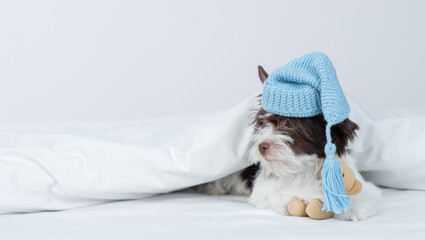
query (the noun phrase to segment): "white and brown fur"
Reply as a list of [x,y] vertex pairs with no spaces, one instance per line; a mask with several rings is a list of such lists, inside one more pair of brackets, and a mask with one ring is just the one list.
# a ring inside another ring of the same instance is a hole
[[[315,198],[323,200],[321,181],[318,177],[325,158],[324,147],[326,143],[325,130],[326,122],[322,115],[306,118],[297,118],[285,117],[269,113],[261,108],[261,96],[259,96],[259,103],[252,123],[255,127],[255,133],[252,139],[252,146],[250,150],[250,160],[253,165],[241,171],[219,180],[199,186],[198,191],[214,195],[231,194],[245,195],[249,196],[249,202],[258,207],[272,210],[288,216],[287,205],[295,195],[306,203]],[[342,220],[363,220],[376,213],[381,193],[380,189],[371,183],[365,181],[357,170],[355,160],[346,153],[347,144],[356,137],[356,132],[358,125],[347,118],[341,123],[333,126],[331,130],[333,143],[337,146],[337,159],[351,168],[354,172],[358,180],[362,182],[363,187],[361,193],[349,197],[352,203],[349,211],[334,216]],[[269,77],[263,68],[259,65],[259,75],[262,83]]]

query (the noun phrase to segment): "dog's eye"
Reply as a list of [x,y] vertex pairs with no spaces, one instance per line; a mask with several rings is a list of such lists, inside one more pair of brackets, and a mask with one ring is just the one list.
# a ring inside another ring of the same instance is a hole
[[294,124],[292,120],[290,119],[280,119],[278,123],[278,129],[281,130],[286,130],[290,129],[294,127]]
[[266,124],[267,123],[263,120],[259,120],[258,119],[257,124],[259,127],[264,127]]
[[285,126],[289,128],[292,128],[293,126],[293,124],[291,120],[287,119],[285,122]]
[[283,126],[287,128],[292,128],[293,127],[293,123],[292,120],[288,119],[285,119],[284,123],[283,121]]

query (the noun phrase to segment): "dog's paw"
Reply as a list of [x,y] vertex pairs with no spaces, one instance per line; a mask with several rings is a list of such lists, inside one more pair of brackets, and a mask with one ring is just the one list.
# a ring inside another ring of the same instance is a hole
[[223,195],[225,194],[225,192],[217,187],[212,183],[208,183],[200,185],[194,187],[197,192],[200,193],[214,196]]
[[282,215],[287,216],[291,216],[291,215],[287,209],[287,208],[285,205],[284,207],[272,209],[273,210],[276,212],[277,212]]
[[250,203],[257,207],[258,208],[271,210],[272,211],[285,216],[290,216],[290,214],[288,210],[287,211],[286,203],[285,205],[277,204],[271,204],[270,202],[266,201],[258,201],[250,200]]
[[367,219],[369,217],[368,214],[363,213],[359,211],[353,211],[349,210],[348,212],[335,215],[335,219],[336,218],[340,220],[347,221],[359,221]]

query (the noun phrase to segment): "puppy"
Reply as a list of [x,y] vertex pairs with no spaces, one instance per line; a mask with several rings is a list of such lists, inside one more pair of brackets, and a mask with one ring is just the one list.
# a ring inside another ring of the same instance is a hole
[[[197,191],[213,195],[232,194],[245,195],[249,196],[249,202],[258,207],[272,210],[288,216],[287,205],[294,197],[298,197],[306,204],[312,199],[317,198],[323,201],[323,196],[321,182],[318,177],[325,159],[324,147],[326,143],[325,122],[323,115],[306,118],[300,118],[284,117],[266,112],[261,106],[261,94],[252,123],[255,127],[255,132],[252,139],[250,153],[250,160],[253,165],[241,171],[219,180],[199,186]],[[371,183],[365,181],[359,173],[356,167],[355,160],[346,153],[347,144],[355,138],[358,125],[347,118],[342,122],[331,128],[332,141],[337,147],[336,156],[339,161],[345,164],[353,170],[357,179],[362,182],[363,188],[359,194],[350,196],[351,208],[346,212],[334,216],[342,220],[363,220],[376,213],[381,193],[380,189]],[[261,66],[258,66],[259,76],[262,83],[266,81],[268,75]]]

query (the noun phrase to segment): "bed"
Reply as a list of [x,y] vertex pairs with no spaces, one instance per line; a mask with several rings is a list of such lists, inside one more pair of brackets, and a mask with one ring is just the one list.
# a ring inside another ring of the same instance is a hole
[[379,209],[379,214],[365,221],[353,222],[346,222],[335,220],[317,221],[305,218],[289,217],[280,215],[268,210],[258,209],[247,203],[247,198],[243,196],[211,196],[199,194],[189,190],[160,195],[140,200],[119,201],[64,211],[57,211],[26,214],[9,214],[0,216],[1,239],[30,239],[34,240],[63,239],[174,239],[314,239],[424,239],[425,233],[425,204],[425,192],[388,189],[384,189],[384,200]]
[[288,217],[250,205],[245,196],[209,196],[193,192],[190,187],[224,177],[249,165],[246,157],[253,128],[247,123],[257,101],[256,94],[233,108],[221,113],[131,122],[84,124],[80,123],[40,124],[19,123],[8,125],[0,124],[0,187],[2,194],[0,201],[0,239],[204,239],[281,239],[285,238],[306,239],[425,239],[425,156],[421,154],[425,137],[425,116],[401,115],[378,110],[350,99],[352,109],[350,117],[361,126],[357,141],[348,148],[349,153],[358,160],[358,166],[366,179],[383,187],[384,196],[378,214],[366,220],[357,222],[345,222],[332,219],[319,221],[306,218]]

